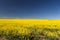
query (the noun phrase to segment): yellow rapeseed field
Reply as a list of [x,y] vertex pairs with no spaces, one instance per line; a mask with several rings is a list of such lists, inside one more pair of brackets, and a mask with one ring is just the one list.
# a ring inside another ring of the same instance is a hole
[[27,39],[32,40],[32,39],[35,40],[41,40],[39,39],[43,36],[44,37],[45,35],[45,38],[43,39],[50,40],[59,40],[60,34],[60,20],[42,20],[38,19],[40,20],[36,19],[0,19],[0,36],[2,37],[6,37],[7,39],[14,40],[14,38],[17,38],[15,40],[29,40]]

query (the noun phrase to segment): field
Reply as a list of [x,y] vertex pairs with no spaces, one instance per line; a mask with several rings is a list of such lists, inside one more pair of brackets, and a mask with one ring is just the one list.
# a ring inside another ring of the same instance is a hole
[[0,40],[60,40],[60,20],[38,20],[24,19],[0,19]]

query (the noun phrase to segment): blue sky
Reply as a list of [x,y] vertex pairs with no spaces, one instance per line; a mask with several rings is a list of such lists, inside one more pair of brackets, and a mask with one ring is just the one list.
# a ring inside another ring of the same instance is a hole
[[26,18],[39,19],[60,19],[60,0],[0,0],[0,18]]

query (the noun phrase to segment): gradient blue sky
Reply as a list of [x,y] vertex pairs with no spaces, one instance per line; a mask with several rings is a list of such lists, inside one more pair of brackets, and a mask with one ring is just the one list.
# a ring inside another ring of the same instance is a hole
[[35,18],[40,19],[60,19],[60,0],[0,0],[0,18],[30,18],[34,19],[32,18],[37,19]]

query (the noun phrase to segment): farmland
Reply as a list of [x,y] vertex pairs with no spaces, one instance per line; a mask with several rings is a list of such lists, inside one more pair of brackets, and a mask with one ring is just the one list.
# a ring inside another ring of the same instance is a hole
[[2,39],[9,40],[60,40],[60,20],[37,20],[23,19],[0,19],[0,39],[4,40]]

